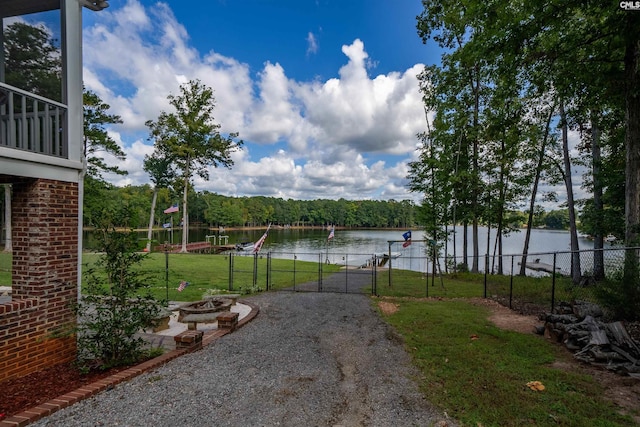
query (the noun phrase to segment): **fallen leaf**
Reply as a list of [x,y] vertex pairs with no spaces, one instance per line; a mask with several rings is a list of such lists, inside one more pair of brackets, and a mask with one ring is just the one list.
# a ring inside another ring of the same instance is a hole
[[538,391],[542,391],[546,388],[545,387],[540,381],[531,381],[526,384],[531,390]]
[[473,340],[477,340],[479,338],[478,335],[474,334],[470,336],[470,339]]

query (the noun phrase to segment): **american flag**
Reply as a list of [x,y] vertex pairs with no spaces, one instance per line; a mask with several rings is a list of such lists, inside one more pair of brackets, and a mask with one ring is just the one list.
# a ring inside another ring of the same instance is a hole
[[178,212],[179,210],[178,204],[177,203],[168,208],[163,211],[165,213],[163,214],[168,214]]
[[332,240],[330,239],[334,238],[334,227],[332,227],[332,228],[329,235],[327,240]]
[[405,241],[402,246],[405,248],[411,245],[411,231],[408,231],[403,234],[403,237]]
[[267,237],[271,225],[270,223],[267,229],[261,238],[256,242],[254,246],[253,253],[258,253],[261,249],[262,245],[263,245],[265,240]]
[[189,284],[189,282],[183,281],[181,281],[177,289],[180,292],[184,290]]

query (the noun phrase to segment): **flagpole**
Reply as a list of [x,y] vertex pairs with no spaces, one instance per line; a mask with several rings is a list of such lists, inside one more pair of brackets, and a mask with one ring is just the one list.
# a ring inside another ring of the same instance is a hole
[[329,264],[328,251],[329,242],[331,241],[327,240],[325,244],[326,248],[326,264]]
[[326,263],[329,264],[329,259],[328,255],[329,249],[329,244],[331,240],[332,240],[334,236],[334,232],[335,226],[332,226],[330,233],[326,241]]

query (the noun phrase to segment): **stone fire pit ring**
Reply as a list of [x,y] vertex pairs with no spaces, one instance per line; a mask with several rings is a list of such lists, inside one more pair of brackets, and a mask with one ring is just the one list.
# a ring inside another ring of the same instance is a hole
[[179,311],[178,322],[187,323],[212,323],[217,321],[217,315],[223,312],[229,311],[234,302],[231,298],[216,297],[184,304],[179,307]]

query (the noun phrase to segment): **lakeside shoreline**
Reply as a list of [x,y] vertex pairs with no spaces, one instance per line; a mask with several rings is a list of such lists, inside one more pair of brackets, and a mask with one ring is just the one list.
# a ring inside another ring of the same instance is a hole
[[[357,227],[335,226],[335,230],[376,230],[385,231],[404,230],[420,228],[421,227]],[[272,225],[270,229],[275,229],[282,230],[286,229],[299,230],[329,230],[331,226],[292,226]],[[224,227],[223,231],[241,231],[248,230],[253,231],[260,230],[264,230],[268,227],[263,225],[264,226],[244,226]],[[189,230],[205,230],[218,231],[219,227],[197,226],[190,226]],[[135,228],[131,231],[138,232],[144,232],[148,231],[148,228]],[[94,231],[98,229],[95,227],[83,227],[83,231]],[[160,227],[153,227],[151,231],[162,231],[167,229]],[[124,227],[116,227],[116,230],[123,231],[132,230]],[[174,229],[183,229],[180,225],[179,227],[174,227]]]

